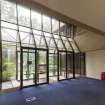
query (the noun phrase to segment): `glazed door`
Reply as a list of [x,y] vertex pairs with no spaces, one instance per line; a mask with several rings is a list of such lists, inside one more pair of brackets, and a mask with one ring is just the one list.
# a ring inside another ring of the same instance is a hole
[[21,88],[28,86],[37,85],[42,84],[49,83],[49,79],[48,76],[49,72],[48,67],[48,51],[44,49],[40,49],[28,48],[23,47],[21,50],[20,59],[20,76],[21,84]]
[[49,82],[48,81],[48,62],[47,64],[48,60],[47,51],[45,50],[37,50],[37,54],[36,52],[37,58],[36,57],[37,62],[36,67],[37,65],[37,72],[36,70],[37,74],[36,72],[37,76],[36,74],[37,81],[37,84],[41,84]]
[[20,73],[21,77],[21,87],[27,87],[25,86],[35,85],[35,71],[36,73],[35,67],[35,63],[36,59],[35,54],[35,49],[22,48],[21,55],[21,73],[20,71],[21,75]]

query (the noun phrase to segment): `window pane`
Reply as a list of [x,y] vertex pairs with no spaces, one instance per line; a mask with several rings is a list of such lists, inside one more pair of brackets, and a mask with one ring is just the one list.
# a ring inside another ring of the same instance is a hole
[[78,77],[80,76],[81,72],[81,68],[80,57],[80,53],[75,53],[75,76]]
[[16,73],[17,75],[16,66],[16,46],[4,45],[2,45],[2,89],[8,89],[18,87],[20,86],[20,81],[17,81]]
[[26,32],[30,33],[31,32],[30,28],[26,28],[26,27],[19,26],[19,31]]
[[17,22],[16,15],[16,4],[14,3],[9,2],[4,0],[2,0],[1,3],[1,19],[9,22],[16,23]]
[[72,42],[71,40],[71,44],[75,52],[79,52],[78,48],[73,40]]
[[43,36],[41,31],[33,30],[34,38],[35,38],[35,42],[38,48],[46,48],[46,44],[45,41],[44,36]]
[[41,31],[35,30],[33,30],[33,34],[37,35],[41,35]]
[[41,14],[35,11],[31,11],[32,18],[31,16],[32,22],[32,27],[35,29],[41,30]]
[[18,41],[17,40],[17,31],[12,30],[4,28],[2,28],[2,40],[13,42],[20,42]]
[[61,36],[62,39],[64,44],[65,44],[65,46],[68,51],[72,51],[71,45],[70,44],[67,38],[68,37]]
[[21,25],[30,27],[30,10],[24,7],[20,6],[18,6],[18,16],[19,24]]
[[66,53],[64,52],[59,52],[59,79],[61,80],[66,79]]
[[57,34],[59,34],[59,21],[58,21],[54,19],[52,19],[52,33]]
[[44,37],[41,35],[34,35],[35,41],[38,48],[46,48],[46,45]]
[[37,60],[38,58],[37,65],[37,74],[38,74],[37,78],[37,82],[38,84],[41,83],[46,83],[47,79],[46,76],[47,78],[47,61],[46,56],[47,58],[47,53],[48,52],[39,50],[38,52],[37,50]]
[[43,30],[47,32],[51,32],[51,21],[50,17],[43,15]]
[[60,35],[62,35],[66,36],[66,24],[62,22],[60,22]]
[[44,33],[47,44],[50,50],[51,49],[56,49],[56,47],[54,41],[54,40],[51,34],[47,33]]
[[33,47],[34,45],[34,40],[31,34],[30,33],[20,32],[21,43],[23,47],[24,46],[29,47],[29,46]]
[[67,78],[72,78],[73,76],[73,53],[67,52]]
[[65,48],[59,36],[58,35],[54,35],[55,41],[59,50],[65,50]]
[[6,22],[1,21],[1,26],[7,28],[13,29],[17,30],[17,25]]
[[71,26],[69,25],[67,25],[67,37],[71,37]]

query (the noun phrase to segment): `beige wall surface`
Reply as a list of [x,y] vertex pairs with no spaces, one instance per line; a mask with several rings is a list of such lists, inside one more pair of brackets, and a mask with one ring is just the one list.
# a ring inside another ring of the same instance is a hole
[[76,36],[75,39],[75,40],[77,43],[81,51],[85,52],[90,51],[101,49],[105,49],[105,38],[104,34],[103,36],[92,32],[86,31],[82,33],[81,34]]
[[105,72],[105,50],[100,50],[98,51],[90,52],[86,53],[86,74],[89,78],[90,77],[98,79],[101,79],[101,72]]
[[33,0],[44,5],[50,8],[63,14],[79,21],[83,23],[93,27],[97,29],[101,30],[105,32],[105,11],[104,13],[105,7],[105,0]]

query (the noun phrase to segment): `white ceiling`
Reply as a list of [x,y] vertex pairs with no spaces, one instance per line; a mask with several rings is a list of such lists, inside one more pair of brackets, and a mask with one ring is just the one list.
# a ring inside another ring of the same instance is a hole
[[79,21],[90,26],[100,30],[104,32],[105,32],[105,11],[104,13],[105,7],[105,0],[33,0],[40,3],[48,7],[61,13],[67,16],[69,16],[69,17]]

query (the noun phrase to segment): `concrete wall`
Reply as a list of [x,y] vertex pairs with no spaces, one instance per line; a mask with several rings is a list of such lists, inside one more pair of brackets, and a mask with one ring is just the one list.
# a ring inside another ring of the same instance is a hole
[[98,51],[88,52],[86,54],[86,75],[89,77],[100,79],[101,79],[101,72],[103,72],[104,71],[105,73],[105,50],[96,50]]

